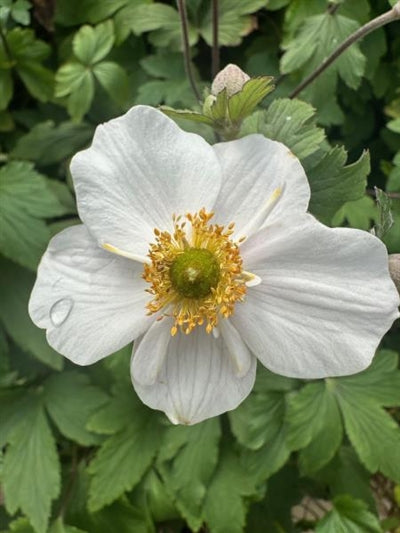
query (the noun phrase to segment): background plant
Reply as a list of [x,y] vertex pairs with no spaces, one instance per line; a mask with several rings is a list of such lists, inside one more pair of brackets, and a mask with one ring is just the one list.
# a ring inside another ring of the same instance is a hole
[[[376,230],[392,254],[400,252],[400,52],[399,21],[377,29],[347,50],[296,96],[300,83],[353,32],[397,3],[384,0],[188,0],[184,2],[137,0],[66,0],[48,1],[0,0],[0,188],[1,210],[0,257],[0,430],[1,530],[9,533],[96,533],[208,531],[214,533],[301,531],[308,528],[321,533],[395,530],[400,527],[400,374],[398,362],[400,339],[398,323],[384,339],[372,366],[359,375],[309,382],[279,377],[260,367],[254,392],[236,411],[191,427],[172,427],[163,415],[144,407],[136,397],[127,372],[130,346],[91,368],[78,368],[65,361],[48,346],[43,332],[34,327],[27,314],[27,303],[39,260],[52,234],[78,221],[68,168],[69,158],[89,143],[96,125],[140,103],[203,112],[197,96],[203,99],[219,64],[236,63],[251,76],[275,76],[276,88],[242,124],[238,136],[258,131],[289,146],[305,167],[312,188],[311,212],[326,224]],[[211,142],[217,140],[209,121],[186,121],[181,114],[174,115],[182,128],[197,132]],[[187,11],[187,50],[182,50],[182,7]]]

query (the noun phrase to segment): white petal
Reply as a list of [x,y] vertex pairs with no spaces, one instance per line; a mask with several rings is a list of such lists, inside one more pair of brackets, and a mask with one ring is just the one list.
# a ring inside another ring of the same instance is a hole
[[38,275],[29,304],[29,313],[34,323],[39,327],[46,329],[48,341],[51,346],[75,363],[83,365],[90,364],[123,347],[145,331],[153,321],[146,314],[145,304],[149,301],[149,296],[145,291],[147,285],[141,277],[143,268],[141,264],[113,255],[99,248],[95,241],[84,226],[73,226],[61,232],[52,239],[38,269]]
[[229,355],[234,365],[235,374],[239,377],[243,377],[248,373],[252,363],[253,357],[245,343],[244,343],[237,330],[228,319],[222,319],[219,323],[219,330],[221,333]]
[[[173,338],[170,334],[168,342],[158,342],[156,333],[165,340],[172,324],[166,319],[156,324],[141,339],[135,349],[132,362],[132,380],[136,391],[143,402],[153,408],[164,411],[173,423],[193,424],[235,408],[250,392],[254,383],[256,367],[256,359],[252,356],[248,373],[238,378],[236,366],[223,339],[223,334],[216,340],[213,335],[206,334],[204,328],[198,327],[187,336],[179,332]],[[147,378],[147,373],[142,371],[146,354],[150,364],[154,369],[162,361],[156,380],[153,384],[147,385],[140,384],[137,378],[142,381]],[[138,353],[142,361],[136,365],[135,360]],[[156,358],[156,363],[150,362],[151,358]]]
[[[269,222],[275,220],[289,212],[293,214],[306,212],[310,197],[310,188],[304,171],[299,161],[286,146],[281,143],[267,139],[261,135],[253,134],[241,139],[213,145],[223,169],[223,179],[220,193],[214,208],[217,220],[222,223],[235,222],[235,236],[248,236],[254,232],[252,221],[255,220],[258,230],[265,222],[267,217]],[[278,201],[272,202],[281,189],[282,194]]]
[[341,228],[331,229],[319,223],[311,216],[305,215],[283,223],[277,223],[267,227],[244,243],[242,251],[246,268],[258,275],[263,281],[257,286],[249,289],[244,303],[237,306],[231,320],[252,351],[266,367],[277,373],[292,377],[307,378],[317,378],[355,373],[367,368],[381,339],[398,315],[399,297],[388,273],[388,261],[386,249],[380,241],[368,233],[357,230]]
[[153,229],[170,230],[173,213],[180,214],[197,211],[202,207],[212,209],[220,187],[221,175],[220,166],[212,148],[200,136],[182,131],[174,122],[159,111],[145,106],[136,106],[124,115],[97,127],[91,147],[77,154],[71,162],[71,171],[75,186],[80,217],[100,243],[120,249],[126,254],[146,256],[150,242],[154,241]]

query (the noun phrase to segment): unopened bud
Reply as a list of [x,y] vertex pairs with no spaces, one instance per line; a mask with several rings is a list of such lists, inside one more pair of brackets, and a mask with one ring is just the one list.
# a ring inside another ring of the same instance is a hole
[[241,90],[246,82],[251,78],[237,66],[233,64],[229,64],[217,74],[212,83],[211,90],[212,95],[217,95],[225,89],[228,97],[233,95]]
[[390,255],[389,256],[389,271],[392,279],[400,295],[400,254],[392,254]]

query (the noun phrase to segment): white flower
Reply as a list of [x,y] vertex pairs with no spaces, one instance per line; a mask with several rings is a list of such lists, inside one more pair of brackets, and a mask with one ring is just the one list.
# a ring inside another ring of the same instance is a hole
[[329,229],[306,213],[311,191],[301,164],[285,145],[257,135],[211,146],[200,137],[180,130],[171,119],[151,108],[139,105],[123,116],[97,127],[92,146],[74,156],[71,166],[82,225],[70,227],[53,238],[41,262],[29,306],[30,316],[39,327],[46,328],[49,344],[76,364],[89,365],[135,340],[131,366],[133,385],[145,404],[164,411],[174,423],[192,424],[234,408],[249,394],[254,383],[257,359],[270,370],[287,376],[310,378],[351,374],[368,367],[381,338],[397,316],[398,294],[389,276],[386,248],[376,237],[354,229]]

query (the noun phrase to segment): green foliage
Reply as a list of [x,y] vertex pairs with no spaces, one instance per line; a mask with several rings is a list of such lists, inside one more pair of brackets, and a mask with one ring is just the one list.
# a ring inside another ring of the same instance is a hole
[[24,403],[24,411],[19,414],[19,419],[10,432],[7,440],[9,445],[4,461],[4,490],[6,509],[13,514],[20,508],[29,518],[35,530],[41,533],[45,533],[50,511],[51,500],[58,495],[60,488],[60,478],[59,465],[55,442],[50,430],[40,399],[32,396],[29,402]]
[[207,488],[217,465],[219,448],[220,430],[218,421],[214,419],[193,427],[172,427],[167,430],[157,461],[157,466],[167,489],[173,496],[177,507],[192,529],[198,530],[203,522],[202,511],[207,493]]
[[58,199],[52,190],[48,179],[35,171],[31,163],[19,161],[9,163],[0,169],[0,195],[2,207],[0,221],[2,229],[0,237],[0,251],[7,257],[29,268],[35,270],[49,240],[50,232],[45,219],[66,214],[68,210]]
[[[115,401],[122,411],[118,411],[118,418],[111,421],[111,428],[104,428],[104,422],[108,420],[110,406],[105,406],[106,418],[104,418],[104,411],[99,413],[100,423],[96,425],[96,419],[92,420],[90,426],[91,430],[101,433],[113,432],[109,437],[105,439],[91,463],[89,470],[92,476],[89,494],[89,509],[95,511],[114,501],[125,491],[132,490],[140,480],[149,466],[159,447],[162,428],[157,415],[149,412],[132,393],[131,388],[127,387],[122,389],[117,389]],[[121,406],[121,397],[126,400]],[[115,408],[111,402],[111,409]]]
[[[398,22],[379,29],[350,47],[294,99],[289,95],[348,35],[395,4],[395,0],[219,0],[220,68],[233,61],[252,76],[239,93],[210,95],[213,32],[210,0],[187,0],[189,59],[201,101],[194,95],[183,60],[180,17],[175,0],[58,0],[54,2],[0,0],[0,477],[4,505],[0,504],[0,529],[5,533],[153,533],[157,532],[276,533],[299,531],[373,533],[397,528],[399,523],[394,513],[378,523],[375,485],[395,486],[388,496],[395,507],[400,481],[400,385],[398,324],[386,335],[371,367],[358,375],[306,381],[276,376],[259,365],[254,391],[235,411],[191,427],[172,426],[163,415],[140,404],[129,381],[131,346],[87,369],[74,367],[48,346],[44,332],[33,325],[26,310],[38,263],[53,233],[79,222],[68,168],[70,157],[90,144],[96,125],[122,114],[136,103],[158,106],[187,130],[200,134],[210,143],[257,133],[285,144],[301,161],[311,186],[310,212],[327,224],[375,231],[393,253],[400,252],[399,48]],[[326,510],[302,520],[295,511],[306,499],[317,499]]]
[[318,533],[335,533],[339,531],[345,531],[357,533],[381,533],[382,529],[377,518],[372,513],[368,511],[366,505],[361,501],[353,499],[346,495],[333,499],[334,509],[328,513],[324,519],[320,521],[315,531]]

